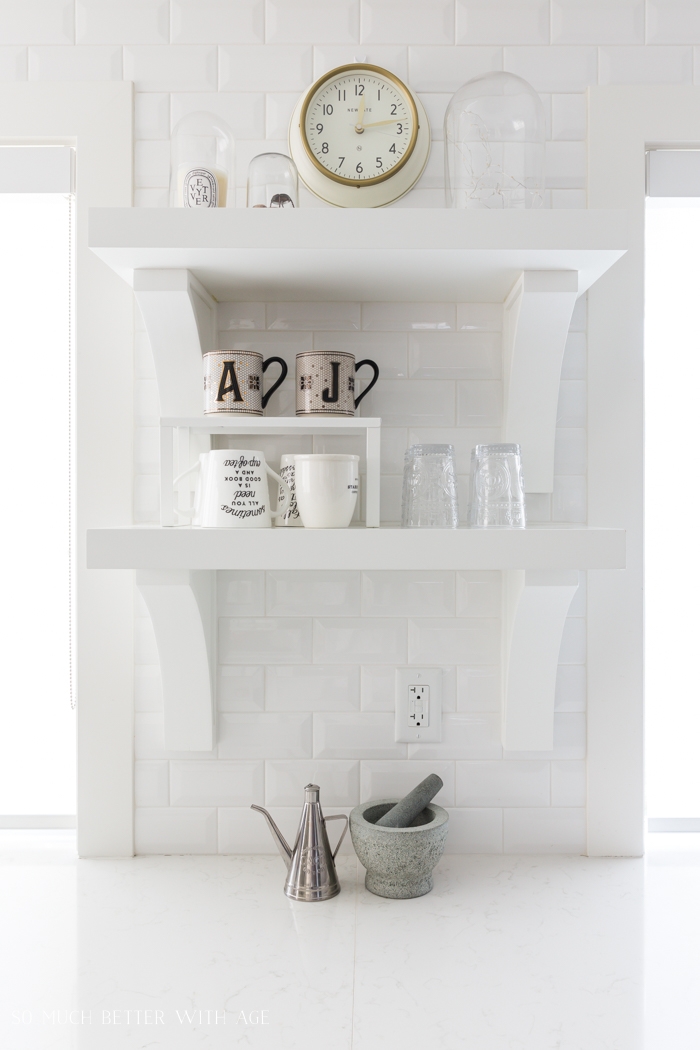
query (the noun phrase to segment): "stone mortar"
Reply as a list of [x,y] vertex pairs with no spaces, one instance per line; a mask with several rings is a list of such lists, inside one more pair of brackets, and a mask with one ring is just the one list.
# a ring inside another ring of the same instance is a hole
[[433,888],[432,872],[443,853],[447,836],[449,815],[443,808],[431,803],[415,818],[411,826],[404,828],[378,827],[375,822],[400,800],[395,798],[368,802],[355,807],[350,814],[350,831],[356,854],[367,871],[364,885],[370,892],[384,897],[402,899],[422,896]]

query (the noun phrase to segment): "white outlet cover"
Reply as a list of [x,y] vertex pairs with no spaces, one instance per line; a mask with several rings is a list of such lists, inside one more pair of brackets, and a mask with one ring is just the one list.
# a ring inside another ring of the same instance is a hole
[[[395,741],[400,742],[439,742],[442,738],[442,669],[438,668],[397,668],[395,674]],[[418,728],[410,726],[408,710],[409,688],[415,685],[429,686],[430,692],[430,708],[429,725]]]

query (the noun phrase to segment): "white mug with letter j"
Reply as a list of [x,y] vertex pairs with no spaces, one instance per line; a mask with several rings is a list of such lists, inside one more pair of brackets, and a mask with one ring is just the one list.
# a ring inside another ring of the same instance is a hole
[[[201,454],[197,463],[175,479],[175,484],[197,469],[200,473],[193,511],[179,513],[192,516],[194,525],[211,528],[270,528],[272,519],[282,516],[292,499],[289,485],[268,466],[262,451],[245,449],[220,449]],[[271,512],[267,476],[277,480],[285,499],[277,511]]]
[[305,528],[347,528],[353,516],[359,491],[359,456],[342,454],[296,454],[295,459],[295,491],[297,506]]

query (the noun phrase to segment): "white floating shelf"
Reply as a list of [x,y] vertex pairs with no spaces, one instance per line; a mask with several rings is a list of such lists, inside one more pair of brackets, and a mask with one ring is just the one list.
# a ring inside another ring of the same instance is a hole
[[293,568],[366,570],[547,569],[617,569],[625,567],[625,530],[558,526],[533,527],[523,530],[485,530],[461,528],[456,530],[417,530],[388,527],[369,529],[361,527],[333,530],[295,528],[239,529],[162,528],[157,526],[138,526],[118,528],[92,529],[87,532],[87,567],[99,569],[259,569],[280,570]]
[[268,435],[311,434],[350,436],[359,436],[363,430],[381,428],[381,419],[374,417],[337,418],[329,417],[264,417],[220,413],[193,417],[163,417],[160,421],[160,426],[173,428],[184,427],[209,433]]

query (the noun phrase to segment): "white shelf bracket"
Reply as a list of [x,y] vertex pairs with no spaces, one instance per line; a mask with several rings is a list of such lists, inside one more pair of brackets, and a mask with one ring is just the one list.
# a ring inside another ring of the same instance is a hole
[[558,659],[564,625],[570,605],[579,584],[579,571],[539,571],[504,570],[503,663],[504,670],[502,736],[504,748],[511,751],[551,751],[553,747],[554,704]]
[[149,610],[154,629],[160,662],[164,703],[165,748],[170,751],[211,751],[214,746],[214,693],[216,608],[215,603],[216,573],[211,571],[175,570],[142,570],[136,572],[136,583]]
[[522,448],[523,468],[526,492],[553,492],[554,462],[554,444],[562,360],[573,309],[578,295],[578,271],[527,271],[522,273],[504,303],[504,407],[502,441],[519,443]]
[[133,276],[134,294],[143,317],[153,351],[159,391],[161,416],[186,416],[201,415],[203,410],[203,353],[216,349],[216,303],[199,281],[187,269],[136,269]]

